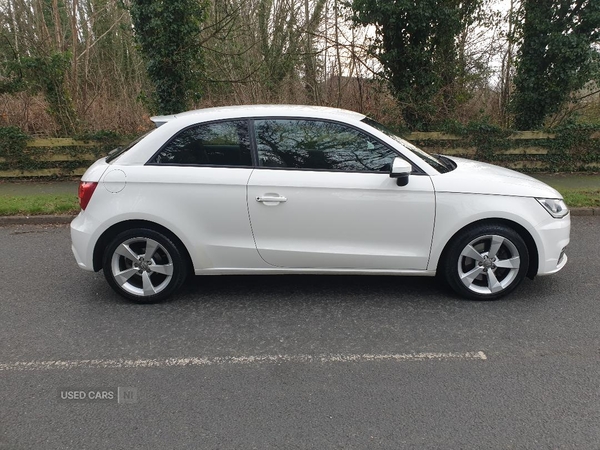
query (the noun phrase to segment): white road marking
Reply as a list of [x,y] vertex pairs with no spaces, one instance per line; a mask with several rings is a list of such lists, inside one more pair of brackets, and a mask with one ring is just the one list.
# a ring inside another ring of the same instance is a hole
[[84,369],[139,368],[197,367],[204,366],[269,364],[288,363],[322,363],[369,362],[392,361],[398,362],[417,361],[472,360],[487,360],[487,357],[483,351],[460,353],[455,352],[445,353],[419,353],[397,354],[335,354],[313,355],[304,354],[294,355],[268,355],[246,356],[211,357],[166,358],[162,359],[112,359],[37,361],[6,363],[0,364],[0,371],[34,371]]

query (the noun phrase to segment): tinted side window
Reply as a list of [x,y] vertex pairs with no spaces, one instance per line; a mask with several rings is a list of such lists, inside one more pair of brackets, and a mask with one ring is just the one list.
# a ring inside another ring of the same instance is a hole
[[336,123],[312,120],[255,120],[255,129],[259,161],[260,166],[293,168],[350,171],[363,171],[368,172],[381,171],[388,172],[391,168],[392,162],[397,155],[394,151],[370,136],[352,128]]
[[224,122],[195,125],[182,131],[169,141],[161,150],[152,162],[158,164],[204,165],[219,166],[252,166],[252,162],[247,124],[245,120]]

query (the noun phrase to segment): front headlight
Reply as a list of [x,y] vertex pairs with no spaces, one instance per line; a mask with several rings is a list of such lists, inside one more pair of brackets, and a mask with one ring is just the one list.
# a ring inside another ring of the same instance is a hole
[[559,199],[543,198],[537,198],[536,200],[555,218],[561,218],[567,215],[569,211],[563,199]]

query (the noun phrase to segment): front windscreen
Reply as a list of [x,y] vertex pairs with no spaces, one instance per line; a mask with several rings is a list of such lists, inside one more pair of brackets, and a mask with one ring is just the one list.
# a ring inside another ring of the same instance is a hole
[[382,132],[399,143],[405,148],[415,154],[439,172],[444,173],[448,172],[454,169],[454,165],[449,160],[436,156],[430,154],[422,150],[405,140],[383,125],[367,117],[361,121]]

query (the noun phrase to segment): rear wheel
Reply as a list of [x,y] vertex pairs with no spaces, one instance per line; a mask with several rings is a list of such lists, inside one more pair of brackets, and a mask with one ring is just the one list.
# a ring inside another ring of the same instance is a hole
[[450,245],[447,251],[443,269],[443,274],[448,283],[457,293],[466,298],[478,300],[492,300],[500,298],[515,289],[525,277],[529,264],[529,256],[527,246],[519,234],[511,228],[501,225],[478,225],[462,232]]
[[105,277],[112,288],[123,297],[138,303],[153,303],[163,301],[179,288],[185,280],[187,273],[186,261],[180,248],[162,233],[149,229],[140,228],[124,231],[114,238],[104,252],[103,269]]

